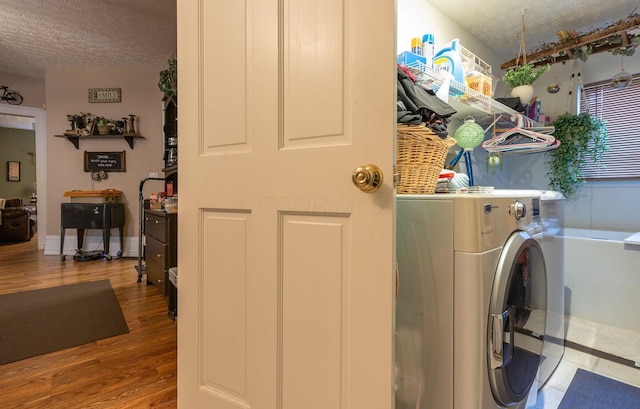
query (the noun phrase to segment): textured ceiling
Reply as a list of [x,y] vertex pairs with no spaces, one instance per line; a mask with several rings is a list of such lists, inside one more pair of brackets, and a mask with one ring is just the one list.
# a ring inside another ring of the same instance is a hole
[[[74,66],[146,66],[161,65],[176,52],[176,0],[0,0],[0,71],[42,78],[47,69]],[[434,6],[493,50],[503,62],[518,56],[522,12],[525,7],[525,38],[527,51],[544,43],[557,42],[556,30],[585,32],[622,20],[637,9],[638,0],[539,0],[527,3],[517,0],[427,0]]]
[[43,78],[47,69],[76,66],[89,67],[135,67],[163,65],[176,52],[176,0],[0,0],[0,72]]
[[517,57],[520,46],[520,37],[523,9],[525,17],[525,38],[526,52],[546,43],[554,43],[558,41],[556,31],[561,30],[567,31],[576,30],[579,34],[610,25],[626,18],[632,13],[640,11],[638,0],[537,0],[533,2],[524,2],[520,0],[485,0],[481,2],[476,0],[428,0],[433,6],[477,38],[481,42],[491,49],[505,62]]

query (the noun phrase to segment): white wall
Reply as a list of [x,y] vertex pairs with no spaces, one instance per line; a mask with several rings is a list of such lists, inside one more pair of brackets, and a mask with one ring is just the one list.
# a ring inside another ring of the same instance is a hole
[[16,90],[24,97],[22,106],[44,109],[45,99],[45,90],[44,79],[3,72],[0,72],[0,85],[4,85],[8,86],[10,90]]
[[[636,211],[640,198],[640,181],[623,181],[619,182],[595,182],[585,183],[575,199],[567,202],[566,223],[569,227],[609,230],[636,231],[640,230],[640,212]],[[454,38],[459,38],[464,46],[493,67],[493,75],[502,77],[499,67],[502,62],[490,50],[464,29],[453,22],[437,10],[426,0],[398,0],[398,28],[397,39],[399,52],[409,49],[411,38],[430,32],[435,34],[437,48]],[[476,148],[473,154],[474,168],[474,176],[478,185],[489,185],[498,188],[523,188],[548,189],[548,181],[545,154],[540,153],[525,155],[504,155],[504,171],[497,170],[494,176],[485,171],[484,160],[486,153],[482,148]],[[574,100],[567,102],[572,65],[571,61],[567,64],[556,64],[534,84],[536,94],[541,101],[543,112],[553,118],[568,111],[575,113],[576,105]],[[609,79],[620,70],[620,57],[607,53],[590,56],[586,63],[579,63],[584,84]],[[624,58],[624,70],[631,73],[640,73],[640,51],[633,56]],[[559,82],[562,90],[556,94],[549,94],[545,89],[550,82]],[[499,82],[495,95],[499,97],[508,96],[504,84]],[[574,85],[574,97],[576,92],[577,81]],[[640,128],[640,117],[637,124]],[[550,30],[558,29],[550,26]]]
[[410,50],[412,37],[422,37],[423,34],[430,33],[434,34],[436,51],[445,44],[456,38],[460,39],[461,44],[480,58],[494,67],[499,67],[501,62],[493,52],[471,34],[459,26],[455,24],[425,0],[397,0],[397,49],[398,53]]

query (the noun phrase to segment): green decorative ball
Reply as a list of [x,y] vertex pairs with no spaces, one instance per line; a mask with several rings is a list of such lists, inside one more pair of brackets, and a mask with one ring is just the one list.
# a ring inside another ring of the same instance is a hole
[[480,125],[476,124],[474,118],[467,118],[461,126],[456,130],[454,138],[455,138],[459,147],[466,149],[472,149],[480,145],[484,138],[484,130]]

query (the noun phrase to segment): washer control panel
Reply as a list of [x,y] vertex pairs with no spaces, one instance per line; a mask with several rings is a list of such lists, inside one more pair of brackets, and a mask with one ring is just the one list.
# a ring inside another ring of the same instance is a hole
[[521,201],[517,199],[509,206],[509,214],[512,216],[517,220],[519,220],[527,215],[527,208],[525,204]]
[[454,204],[455,209],[453,218],[454,224],[455,250],[469,252],[480,252],[499,247],[504,244],[512,233],[519,230],[528,232],[532,236],[542,231],[539,218],[540,198],[531,194],[530,196],[526,195],[503,196],[495,195],[475,196],[471,195],[459,197],[455,197]]
[[520,198],[518,199],[514,199],[508,208],[508,212],[515,222],[519,229],[529,232],[532,235],[538,234],[542,231],[540,220],[540,198]]

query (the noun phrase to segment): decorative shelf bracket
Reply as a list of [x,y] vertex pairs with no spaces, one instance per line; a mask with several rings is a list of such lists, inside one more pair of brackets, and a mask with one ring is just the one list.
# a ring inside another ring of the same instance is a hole
[[135,136],[131,135],[124,135],[123,138],[125,139],[132,150],[134,149],[134,140]]
[[76,149],[79,149],[79,136],[62,135],[65,137],[74,145]]

